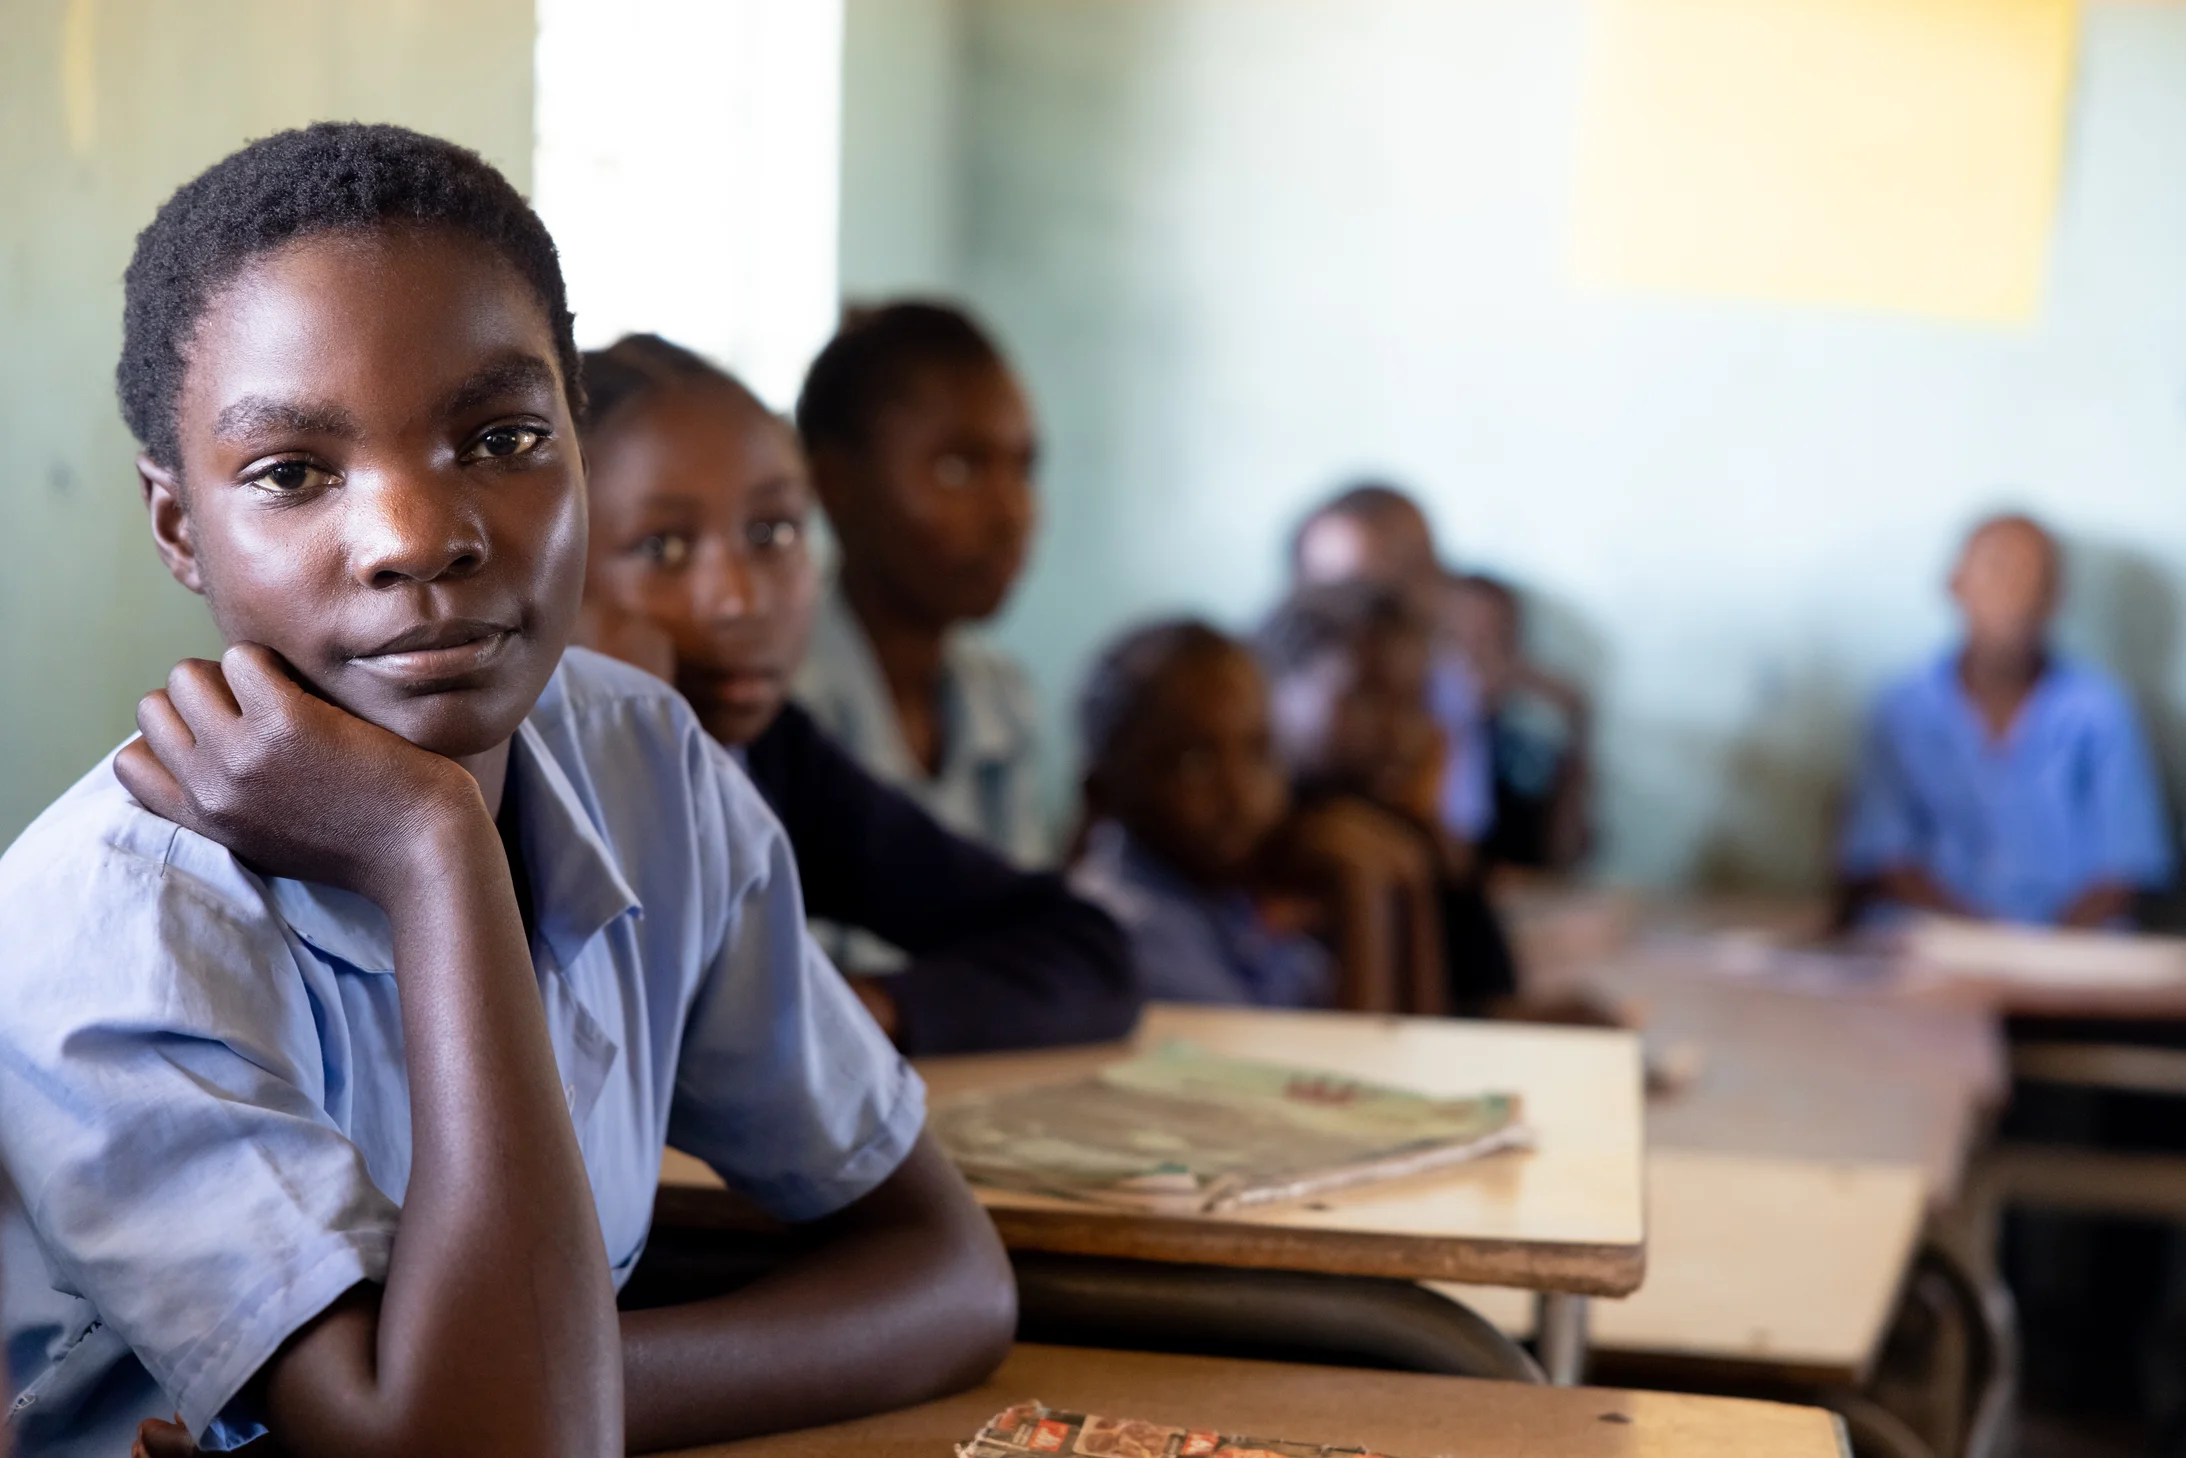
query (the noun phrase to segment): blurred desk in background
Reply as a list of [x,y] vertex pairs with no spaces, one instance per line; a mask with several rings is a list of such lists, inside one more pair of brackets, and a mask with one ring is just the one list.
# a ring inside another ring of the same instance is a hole
[[[1639,1292],[1592,1306],[1590,1341],[1595,1352],[1676,1364],[1688,1377],[1697,1369],[1735,1368],[1737,1377],[1856,1387],[1872,1368],[1921,1233],[1928,1191],[1921,1171],[1911,1165],[1790,1159],[1651,1147],[1648,1159],[1648,1277]],[[1517,1338],[1533,1334],[1533,1304],[1519,1291],[1436,1284]],[[1617,1368],[1629,1377],[1636,1364],[1621,1360]]]
[[[1826,927],[1827,908],[1811,902],[1652,903],[1618,892],[1559,892],[1533,886],[1505,909],[1531,986],[1550,991],[1589,987],[1619,1002],[1643,1023],[1650,1060],[1681,1075],[1648,1099],[1650,1254],[1648,1282],[1631,1298],[1594,1307],[1594,1348],[1639,1371],[1654,1363],[1843,1386],[1864,1382],[1876,1359],[1928,1216],[1957,1199],[1971,1158],[2009,1085],[1999,1017],[1980,1001],[1908,995],[1883,963],[1800,950]],[[1522,1297],[1468,1289],[1460,1297],[1516,1336],[1529,1330]]]

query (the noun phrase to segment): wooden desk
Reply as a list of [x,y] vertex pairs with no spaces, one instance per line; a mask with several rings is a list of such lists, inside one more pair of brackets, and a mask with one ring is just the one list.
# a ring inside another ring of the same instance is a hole
[[[1638,927],[1751,935],[1754,958],[1821,925],[1821,908],[1782,903],[1644,908],[1631,898],[1583,891],[1561,900],[1533,887],[1514,917],[1520,945],[1547,986],[1592,985],[1641,1014],[1653,1048],[1691,1047],[1699,1070],[1689,1086],[1649,1100],[1649,1277],[1634,1297],[1594,1305],[1591,1337],[1596,1350],[1826,1383],[1859,1383],[1873,1361],[1927,1211],[1947,1207],[1960,1191],[1969,1151],[2005,1092],[2007,1074],[1997,1017],[1983,1005],[1907,998],[1891,980],[1832,974],[1826,963],[1793,980],[1735,975],[1738,943],[1635,943]],[[1515,1336],[1530,1331],[1531,1303],[1520,1293],[1465,1289],[1460,1298]]]
[[1914,1165],[1923,1172],[1932,1204],[1946,1206],[1959,1187],[1967,1155],[2006,1093],[2008,1073],[1997,1020],[1979,1007],[1904,1003],[1886,996],[1781,989],[1684,968],[1666,960],[1635,959],[1600,972],[1600,981],[1644,1011],[1649,1041],[1657,1046],[1690,1045],[1698,1054],[1698,1073],[1689,1086],[1649,1100],[1648,1129],[1651,1146],[1809,1159]]
[[2186,939],[2099,931],[2018,928],[1937,918],[1909,932],[1902,979],[1906,996],[1969,1002],[2001,1014],[2084,1019],[2178,1020],[2186,1017]]
[[1649,1145],[1819,1159],[1918,1164],[1928,1175],[1933,1200],[1944,1204],[1958,1186],[1967,1152],[2009,1088],[2004,1046],[1993,1007],[1977,999],[1931,995],[1883,967],[1815,953],[1787,954],[1826,926],[1827,906],[1811,900],[1641,900],[1628,892],[1530,883],[1501,902],[1530,985],[1549,991],[1588,987],[1623,1003],[1642,1020],[1652,1049],[1691,1048],[1700,1068],[1692,1086],[1649,1102]]
[[1397,1458],[1463,1453],[1468,1458],[1844,1458],[1848,1451],[1838,1419],[1823,1410],[1770,1403],[1645,1392],[1543,1387],[1369,1371],[1020,1345],[993,1378],[973,1391],[908,1410],[822,1429],[694,1450],[689,1458],[934,1458],[970,1437],[989,1417],[1016,1402],[1037,1399],[1056,1407],[1205,1427],[1268,1438],[1364,1444]]
[[[1592,1304],[1590,1342],[1595,1351],[1709,1365],[1734,1364],[1744,1373],[1829,1385],[1858,1385],[1868,1376],[1921,1230],[1927,1191],[1920,1170],[1908,1165],[1840,1163],[1654,1148],[1648,1156],[1649,1226],[1647,1282],[1629,1298]],[[1518,1338],[1532,1335],[1535,1304],[1521,1291],[1435,1284]]]
[[[1639,1286],[1644,1269],[1641,1062],[1637,1038],[1625,1033],[1454,1021],[1155,1005],[1130,1045],[928,1060],[919,1065],[936,1100],[956,1092],[1059,1082],[1083,1076],[1137,1048],[1179,1037],[1224,1054],[1326,1069],[1444,1095],[1503,1089],[1520,1094],[1539,1148],[1501,1153],[1447,1172],[1335,1194],[1310,1203],[1200,1218],[1167,1217],[1098,1208],[1014,1191],[979,1190],[1006,1244],[1017,1250],[1354,1275],[1465,1281],[1575,1294],[1621,1295]],[[663,1170],[670,1185],[712,1184],[711,1173],[684,1160]]]

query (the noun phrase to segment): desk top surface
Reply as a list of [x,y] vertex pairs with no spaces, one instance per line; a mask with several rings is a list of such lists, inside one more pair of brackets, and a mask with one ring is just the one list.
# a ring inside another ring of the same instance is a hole
[[[1637,1040],[1628,1034],[1475,1022],[1155,1005],[1132,1041],[1139,1048],[1179,1037],[1221,1054],[1317,1068],[1447,1096],[1497,1090],[1520,1094],[1537,1148],[1491,1155],[1453,1170],[1339,1193],[1306,1203],[1196,1219],[1136,1215],[1010,1191],[979,1192],[1013,1248],[1421,1278],[1468,1279],[1455,1271],[1496,1271],[1484,1279],[1544,1289],[1615,1293],[1631,1289],[1641,1275],[1644,1228],[1641,1067]],[[956,1092],[1068,1081],[1120,1056],[1113,1047],[930,1060],[920,1064],[935,1101]]]
[[1053,1407],[1302,1442],[1362,1444],[1395,1458],[1426,1458],[1461,1452],[1470,1458],[1839,1458],[1847,1452],[1835,1416],[1818,1409],[1731,1399],[1579,1388],[1557,1388],[1361,1370],[1019,1345],[994,1377],[972,1391],[907,1410],[816,1430],[695,1450],[685,1458],[935,1458],[970,1438],[989,1417],[1015,1403],[1037,1399]]

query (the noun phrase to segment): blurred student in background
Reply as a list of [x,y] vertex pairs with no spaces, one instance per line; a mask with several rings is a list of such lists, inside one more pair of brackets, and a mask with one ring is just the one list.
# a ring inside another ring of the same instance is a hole
[[1575,867],[1589,851],[1591,835],[1590,705],[1584,693],[1575,685],[1535,665],[1525,654],[1523,610],[1517,590],[1497,578],[1475,574],[1447,576],[1439,596],[1447,635],[1471,668],[1485,725],[1492,790],[1492,819],[1481,849],[1489,865],[1562,871]]
[[1110,910],[1130,934],[1150,997],[1191,1002],[1426,1012],[1443,1008],[1430,860],[1418,838],[1367,807],[1331,801],[1298,811],[1273,743],[1266,681],[1248,648],[1200,621],[1172,620],[1129,631],[1098,656],[1079,699],[1086,829],[1072,884]]
[[2083,927],[2129,922],[2136,895],[2168,881],[2173,854],[2160,791],[2140,723],[2123,687],[2098,670],[2055,654],[2047,639],[2063,581],[2057,544],[2039,524],[2010,514],[1982,522],[1967,539],[1949,583],[1964,624],[1959,645],[1886,689],[1875,707],[1859,763],[1838,859],[1852,905],[1866,909],[1907,908],[1989,919]]
[[1047,865],[1054,850],[1039,796],[1036,722],[1030,685],[1019,666],[967,630],[998,612],[1023,567],[1036,518],[1037,434],[1028,400],[999,348],[973,320],[950,306],[906,301],[852,315],[814,362],[803,387],[796,414],[817,491],[841,550],[837,576],[822,601],[810,651],[794,691],[821,726],[879,779],[903,789],[946,825],[1025,865]]
[[1516,994],[1516,974],[1508,943],[1480,888],[1473,850],[1448,832],[1437,816],[1444,776],[1445,741],[1429,711],[1429,684],[1435,661],[1434,634],[1408,593],[1370,581],[1356,580],[1300,590],[1279,606],[1258,635],[1259,656],[1270,682],[1271,721],[1276,752],[1288,770],[1294,793],[1303,805],[1347,803],[1369,808],[1413,838],[1432,868],[1441,969],[1450,1008],[1467,1014],[1490,1011]]
[[[1434,622],[1444,577],[1432,531],[1423,511],[1409,495],[1385,483],[1363,482],[1343,490],[1310,512],[1297,528],[1291,542],[1292,584],[1295,590],[1358,580],[1402,591],[1425,620]],[[1435,814],[1444,829],[1463,844],[1478,845],[1490,832],[1495,808],[1491,752],[1479,684],[1463,654],[1437,634],[1428,680],[1429,709],[1446,743]]]
[[813,495],[795,435],[739,382],[698,356],[652,335],[635,335],[584,356],[591,528],[586,601],[595,644],[672,678],[716,738],[734,749],[789,835],[809,915],[873,931],[910,955],[899,973],[851,981],[870,1011],[904,1051],[921,1055],[1119,1038],[1134,1023],[1140,998],[1123,935],[1101,910],[1071,895],[1057,876],[1026,873],[941,825],[906,794],[876,781],[785,696],[810,636],[819,590],[806,539]]

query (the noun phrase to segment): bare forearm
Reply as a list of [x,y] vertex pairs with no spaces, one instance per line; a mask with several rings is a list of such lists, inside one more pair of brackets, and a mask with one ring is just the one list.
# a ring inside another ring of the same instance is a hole
[[1876,878],[1875,886],[1885,898],[1909,907],[1952,915],[1973,916],[1977,914],[1958,900],[1927,871],[1918,867],[1902,866],[1888,869]]
[[348,1348],[345,1361],[325,1352],[277,1370],[271,1394],[289,1446],[300,1453],[612,1454],[621,1451],[618,1341],[612,1291],[590,1189],[565,1106],[513,891],[493,828],[480,811],[475,824],[435,832],[429,871],[379,899],[390,909],[411,1102],[413,1160],[398,1238],[374,1320],[328,1331],[324,1341]]
[[1407,885],[1398,892],[1403,909],[1404,951],[1407,968],[1405,1010],[1417,1016],[1442,1016],[1448,1012],[1448,968],[1441,914],[1431,885]]
[[988,1374],[1004,1354],[1015,1328],[1014,1285],[993,1228],[931,1144],[923,1140],[890,1186],[870,1198],[874,1205],[817,1250],[727,1297],[625,1314],[622,1318],[622,1353],[630,1451],[654,1451],[830,1422],[909,1404],[968,1387]]
[[2135,894],[2134,888],[2119,882],[2105,881],[2091,885],[2081,892],[2059,918],[2063,926],[2079,928],[2094,928],[2106,926],[2125,917],[2132,911]]
[[1558,779],[1550,801],[1547,830],[1547,859],[1551,869],[1566,870],[1578,864],[1588,854],[1591,839],[1590,806],[1592,796],[1590,767],[1581,750],[1575,750]]
[[1333,903],[1338,984],[1335,1005],[1347,1011],[1386,1012],[1396,1009],[1400,962],[1395,897],[1390,887],[1378,879],[1355,875],[1339,876]]

